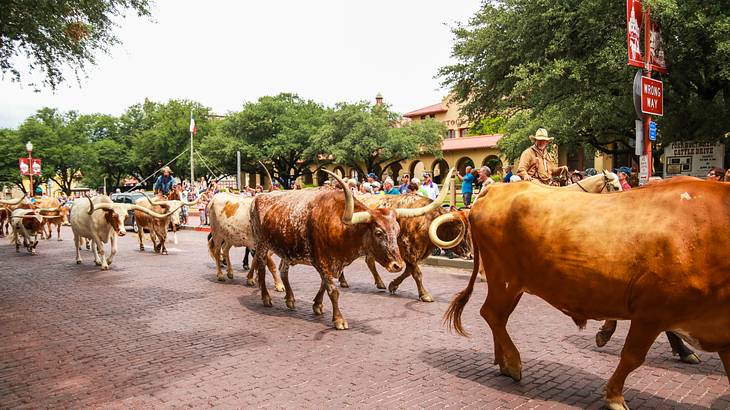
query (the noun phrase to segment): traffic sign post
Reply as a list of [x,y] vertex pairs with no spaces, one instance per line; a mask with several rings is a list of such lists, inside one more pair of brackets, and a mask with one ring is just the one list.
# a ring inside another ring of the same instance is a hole
[[649,140],[652,141],[656,141],[657,128],[656,127],[656,122],[652,121],[650,121],[649,126]]
[[641,109],[643,113],[658,116],[663,116],[663,85],[661,81],[645,76],[641,76]]

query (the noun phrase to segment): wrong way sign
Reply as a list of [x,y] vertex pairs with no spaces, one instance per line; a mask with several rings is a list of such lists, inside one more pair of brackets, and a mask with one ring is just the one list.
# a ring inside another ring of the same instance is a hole
[[658,116],[663,116],[663,85],[661,81],[653,79],[649,77],[641,76],[641,109],[643,113]]

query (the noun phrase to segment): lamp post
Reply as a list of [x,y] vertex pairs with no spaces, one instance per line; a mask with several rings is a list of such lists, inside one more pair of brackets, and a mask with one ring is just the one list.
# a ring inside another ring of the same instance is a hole
[[28,141],[26,145],[26,149],[28,153],[28,163],[30,172],[29,173],[29,181],[30,195],[31,197],[35,196],[35,191],[33,185],[33,179],[32,158],[32,154],[33,146],[32,142]]

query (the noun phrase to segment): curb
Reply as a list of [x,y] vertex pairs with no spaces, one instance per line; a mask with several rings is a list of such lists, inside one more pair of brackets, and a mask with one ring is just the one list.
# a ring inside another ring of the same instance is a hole
[[210,232],[211,230],[212,229],[208,226],[198,226],[184,225],[180,225],[178,230],[191,230],[201,232]]
[[473,260],[468,260],[462,259],[458,257],[453,259],[448,259],[447,257],[437,256],[430,256],[422,262],[427,265],[443,267],[448,267],[464,269],[473,270]]

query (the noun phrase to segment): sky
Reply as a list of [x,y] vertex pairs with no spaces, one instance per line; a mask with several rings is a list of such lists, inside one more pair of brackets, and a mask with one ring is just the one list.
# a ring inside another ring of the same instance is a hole
[[152,18],[126,17],[114,31],[123,43],[112,48],[108,55],[98,54],[97,65],[89,67],[79,83],[71,73],[67,82],[59,86],[55,92],[47,88],[37,93],[30,87],[24,87],[6,77],[0,79],[0,128],[15,128],[38,109],[46,106],[86,113],[121,114],[129,106],[145,99],[162,102],[172,99],[188,99],[198,101],[220,114],[240,110],[244,103],[257,100],[261,96],[289,92],[328,105],[341,101],[373,101],[378,92],[398,112],[403,113],[439,102],[447,92],[435,77],[439,68],[454,61],[450,58],[453,39],[451,29],[458,22],[466,22],[480,7],[480,0],[389,0],[350,1],[334,0],[296,1],[292,0],[241,1],[227,0],[156,0],[152,7]]

